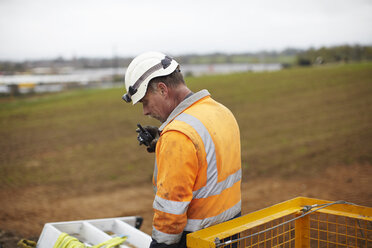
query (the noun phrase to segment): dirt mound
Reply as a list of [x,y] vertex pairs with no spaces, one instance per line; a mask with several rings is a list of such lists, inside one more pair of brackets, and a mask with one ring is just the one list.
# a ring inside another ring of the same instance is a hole
[[[63,187],[58,186],[35,186],[24,188],[9,188],[0,190],[0,197],[2,201],[0,212],[0,221],[1,225],[0,240],[6,248],[16,247],[16,242],[22,237],[34,240],[40,234],[45,223],[52,222],[137,215],[141,216],[145,219],[141,230],[151,235],[151,230],[153,191],[150,184],[128,187],[112,184],[114,185],[87,185],[83,187],[75,188],[67,185]],[[299,196],[304,196],[328,200],[344,200],[366,206],[372,207],[372,190],[370,186],[372,182],[372,165],[355,165],[353,166],[338,166],[330,167],[321,174],[315,177],[278,178],[274,177],[256,178],[249,178],[242,183],[242,205],[244,214],[293,198]]]

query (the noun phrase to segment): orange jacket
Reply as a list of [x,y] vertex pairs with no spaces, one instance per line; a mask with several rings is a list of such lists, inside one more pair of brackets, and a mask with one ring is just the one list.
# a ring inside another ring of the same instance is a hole
[[177,106],[160,128],[162,132],[156,146],[156,158],[153,182],[156,194],[153,205],[154,213],[152,237],[159,243],[173,244],[179,242],[183,231],[196,231],[230,219],[241,212],[241,167],[240,134],[238,125],[232,113],[225,107],[212,99],[207,90],[202,90],[187,98]]

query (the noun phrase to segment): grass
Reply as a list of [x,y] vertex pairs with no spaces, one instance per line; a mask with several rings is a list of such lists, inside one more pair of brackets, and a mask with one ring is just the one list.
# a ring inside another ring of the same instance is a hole
[[279,55],[275,57],[273,56],[259,56],[233,55],[229,56],[229,58],[224,55],[216,55],[214,56],[209,56],[195,57],[190,59],[189,63],[192,64],[202,64],[225,63],[276,63],[295,64],[296,60],[296,56],[284,55]]
[[[283,177],[296,175],[313,176],[328,166],[355,164],[372,164],[372,64],[364,63],[304,68],[293,68],[277,72],[247,73],[187,78],[188,85],[194,91],[207,88],[216,100],[229,107],[236,117],[241,128],[242,162],[245,177],[277,175]],[[125,103],[120,99],[124,90],[115,88],[102,90],[79,90],[47,95],[0,99],[0,187],[20,187],[29,185],[52,184],[72,184],[78,186],[84,183],[100,183],[109,182],[127,184],[150,182],[153,168],[153,155],[146,153],[143,147],[138,146],[135,130],[137,123],[159,125],[156,121],[143,116],[141,106],[133,106]]]

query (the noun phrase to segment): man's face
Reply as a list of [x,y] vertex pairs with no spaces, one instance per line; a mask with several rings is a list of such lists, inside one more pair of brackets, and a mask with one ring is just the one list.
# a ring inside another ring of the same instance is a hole
[[169,113],[166,106],[167,106],[166,101],[164,97],[160,92],[160,90],[153,91],[149,89],[146,93],[146,95],[139,101],[142,103],[143,109],[143,114],[149,116],[158,120],[163,123],[164,122],[165,122],[168,117]]

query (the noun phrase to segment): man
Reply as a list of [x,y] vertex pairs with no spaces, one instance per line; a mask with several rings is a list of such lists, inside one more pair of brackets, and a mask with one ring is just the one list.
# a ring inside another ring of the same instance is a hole
[[[141,102],[143,106],[143,113],[156,119],[162,123],[159,129],[160,136],[156,144],[155,152],[156,156],[153,182],[156,194],[153,205],[154,211],[152,239],[151,247],[186,247],[186,234],[232,219],[240,215],[241,211],[241,194],[240,190],[241,178],[240,134],[238,125],[232,113],[225,107],[212,99],[208,91],[204,90],[194,93],[186,86],[177,62],[173,59],[161,53],[155,52],[149,52],[140,55],[133,60],[126,71],[125,82],[127,93],[123,97],[124,101],[136,103]],[[157,137],[157,133],[149,129]]]

